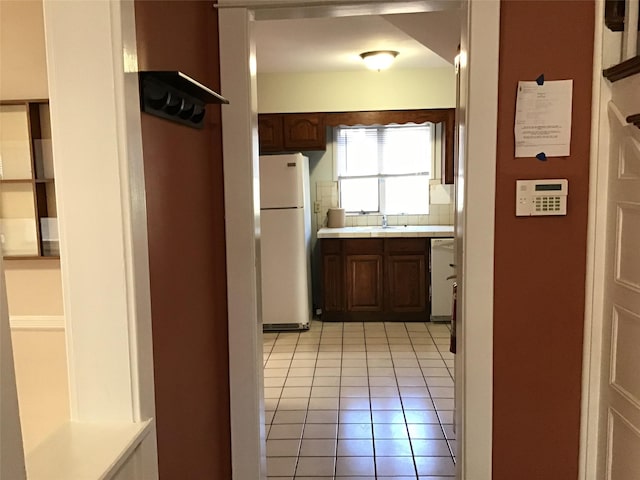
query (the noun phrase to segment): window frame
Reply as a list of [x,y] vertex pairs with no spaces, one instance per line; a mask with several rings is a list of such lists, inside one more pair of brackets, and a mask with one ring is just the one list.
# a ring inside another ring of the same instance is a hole
[[[434,178],[435,162],[436,158],[435,151],[437,141],[437,124],[429,120],[420,123],[400,124],[395,123],[364,125],[337,125],[333,127],[334,146],[333,150],[334,166],[334,179],[337,183],[339,203],[342,207],[342,181],[350,179],[360,179],[373,178],[377,179],[377,197],[378,210],[347,210],[346,213],[355,214],[424,215],[428,215],[430,211],[429,191],[430,181]],[[425,171],[397,174],[390,174],[380,173],[368,175],[341,176],[339,165],[339,145],[338,138],[340,129],[376,129],[378,138],[377,145],[377,171],[382,172],[384,164],[384,158],[381,152],[382,143],[379,139],[380,133],[388,129],[405,127],[410,128],[428,126],[430,131],[430,156],[428,161],[429,167]],[[406,178],[415,176],[427,177],[427,200],[426,211],[387,212],[387,201],[386,180],[390,178]]]

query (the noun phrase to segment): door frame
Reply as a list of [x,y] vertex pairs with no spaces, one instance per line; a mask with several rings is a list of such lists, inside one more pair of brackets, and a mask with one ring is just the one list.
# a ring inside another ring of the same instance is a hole
[[[458,342],[462,353],[456,356],[456,374],[460,385],[457,414],[459,427],[458,478],[464,478],[466,470],[474,473],[474,480],[490,480],[491,472],[492,405],[493,351],[493,276],[498,66],[500,4],[498,0],[478,2],[467,0],[462,3],[467,20],[463,25],[461,80],[465,100],[459,115],[461,136],[459,144],[464,160],[458,181],[464,195],[456,206],[457,218],[461,221],[457,233],[462,250],[462,261],[458,268],[460,289],[457,317],[461,320]],[[262,361],[262,332],[258,306],[260,302],[259,239],[257,109],[255,47],[252,30],[252,21],[268,3],[286,4],[286,11],[301,13],[305,6],[314,5],[317,14],[319,2],[311,1],[270,2],[221,0],[219,6],[221,90],[231,103],[222,109],[228,287],[232,467],[234,480],[265,477],[264,424]],[[329,2],[322,9],[324,15],[339,11],[340,4],[371,13],[390,13],[400,2],[382,1],[355,4],[346,0]],[[432,2],[410,2],[413,8],[421,5],[428,11]]]

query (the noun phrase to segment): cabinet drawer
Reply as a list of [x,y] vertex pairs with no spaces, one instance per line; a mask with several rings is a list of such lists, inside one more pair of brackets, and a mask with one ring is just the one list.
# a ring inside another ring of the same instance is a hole
[[343,241],[338,239],[321,239],[321,250],[322,254],[336,254],[340,253],[342,249],[341,246]]
[[428,243],[426,238],[392,238],[386,240],[386,251],[389,253],[402,253],[409,252],[424,253],[427,249]]
[[373,239],[365,238],[363,239],[352,239],[344,240],[343,246],[345,254],[382,254],[384,251],[384,239]]

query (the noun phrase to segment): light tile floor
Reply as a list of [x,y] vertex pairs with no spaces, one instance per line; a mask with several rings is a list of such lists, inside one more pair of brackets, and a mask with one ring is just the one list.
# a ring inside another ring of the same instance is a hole
[[384,480],[451,480],[455,474],[456,439],[453,430],[454,389],[453,356],[449,351],[449,327],[445,324],[389,322],[346,323],[313,321],[309,332],[264,333],[265,418],[267,438],[267,469],[270,480]]

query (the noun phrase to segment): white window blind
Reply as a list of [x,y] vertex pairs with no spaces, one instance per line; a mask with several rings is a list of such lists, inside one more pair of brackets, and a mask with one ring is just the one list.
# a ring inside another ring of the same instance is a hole
[[355,127],[336,127],[336,160],[340,193],[340,205],[348,212],[376,212],[388,214],[427,214],[429,209],[429,182],[433,151],[433,124],[428,123],[420,125],[398,125]]

